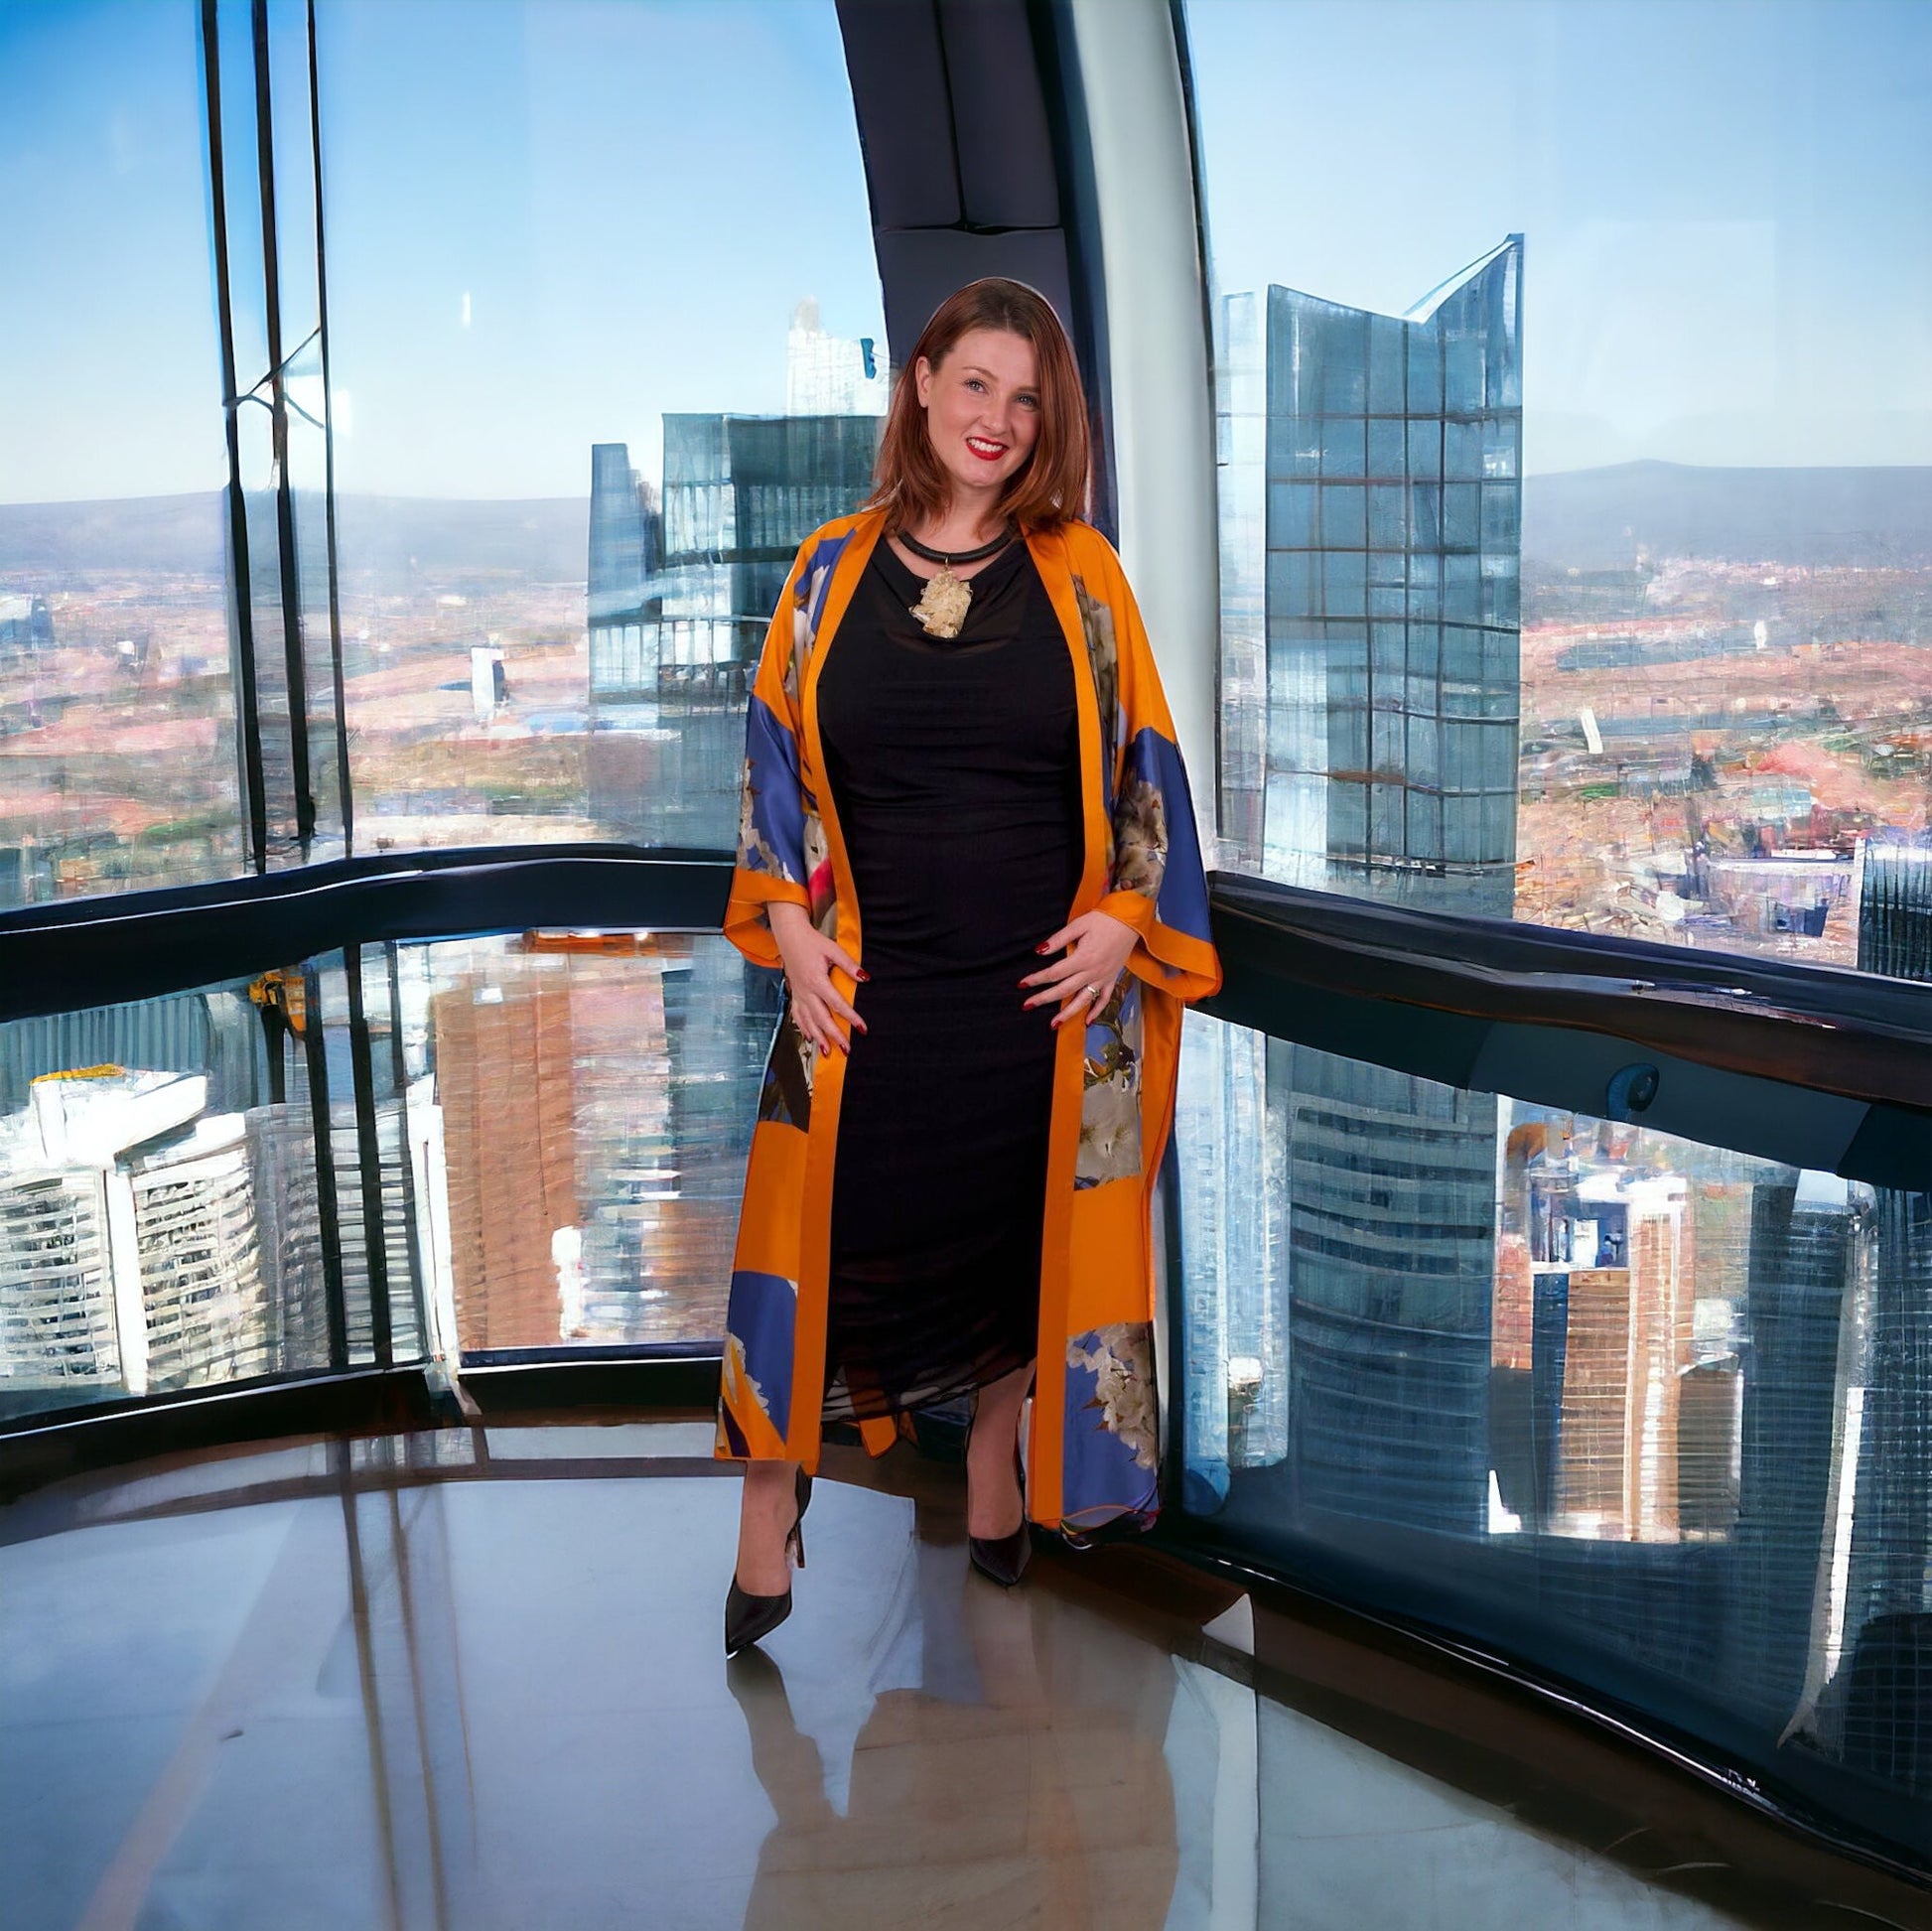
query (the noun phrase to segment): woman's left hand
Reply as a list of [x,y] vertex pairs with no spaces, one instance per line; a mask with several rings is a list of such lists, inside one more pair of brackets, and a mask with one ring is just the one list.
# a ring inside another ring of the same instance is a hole
[[1089,1019],[1105,1008],[1139,938],[1135,928],[1103,911],[1092,910],[1071,920],[1036,949],[1045,953],[1068,947],[1064,957],[1020,981],[1022,988],[1040,988],[1023,1003],[1029,1008],[1056,1002],[1061,1009],[1051,1023],[1055,1029],[1071,1018]]

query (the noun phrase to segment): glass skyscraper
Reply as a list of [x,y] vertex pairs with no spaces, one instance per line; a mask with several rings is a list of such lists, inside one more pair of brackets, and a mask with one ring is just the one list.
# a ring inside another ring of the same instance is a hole
[[[1222,313],[1220,456],[1223,476],[1224,826],[1244,857],[1290,883],[1458,910],[1510,914],[1515,851],[1521,498],[1521,237],[1513,235],[1399,319],[1348,308],[1282,287],[1229,299]],[[1496,1205],[1496,1101],[1303,1047],[1268,1052],[1268,1110],[1287,1124],[1289,1426],[1299,1506],[1474,1536],[1486,1526],[1489,1479],[1488,1385]]]
[[1512,236],[1399,319],[1349,308],[1282,287],[1230,299],[1223,317],[1223,466],[1235,512],[1222,561],[1233,736],[1260,739],[1230,756],[1231,831],[1259,841],[1266,872],[1296,883],[1508,915],[1515,854],[1521,498],[1521,236]]
[[587,598],[592,697],[655,696],[655,664],[646,676],[646,631],[654,633],[662,613],[661,591],[649,581],[662,570],[662,517],[649,484],[632,469],[625,444],[593,445]]
[[664,551],[671,578],[665,601],[661,664],[754,664],[797,546],[817,525],[853,510],[869,491],[883,418],[876,415],[759,416],[675,414],[664,417]]
[[882,417],[864,414],[770,417],[674,413],[663,418],[664,474],[661,510],[631,469],[625,445],[594,446],[590,544],[590,796],[593,815],[649,844],[718,848],[735,839],[747,684],[798,545],[813,528],[856,507],[869,490]]

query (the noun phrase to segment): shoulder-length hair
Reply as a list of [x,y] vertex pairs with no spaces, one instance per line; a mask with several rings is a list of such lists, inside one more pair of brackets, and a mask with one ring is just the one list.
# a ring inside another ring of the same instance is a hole
[[921,356],[936,373],[963,335],[981,329],[1011,333],[1029,341],[1035,353],[1039,407],[1038,435],[1028,461],[1009,480],[998,512],[1025,530],[1050,529],[1086,513],[1089,493],[1090,432],[1084,393],[1067,334],[1049,302],[1034,288],[1009,278],[987,277],[965,285],[942,303],[925,327],[896,384],[883,434],[867,509],[885,509],[904,525],[942,516],[950,500],[951,481],[932,448],[913,373]]

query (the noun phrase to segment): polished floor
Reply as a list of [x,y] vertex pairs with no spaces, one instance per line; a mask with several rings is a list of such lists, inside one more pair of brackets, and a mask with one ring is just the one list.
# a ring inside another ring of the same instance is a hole
[[721,1930],[725,1927],[1105,1927],[1107,1931],[1338,1931],[1932,1924],[1932,1899],[1785,1841],[1674,1771],[1614,1766],[1579,1724],[1552,1742],[1465,1683],[1437,1708],[1402,1675],[1416,1666],[1327,1622],[1264,1621],[1261,1668],[1200,1632],[1239,1626],[1246,1611],[1226,1588],[1131,1557],[1047,1555],[1011,1595],[967,1572],[957,1469],[834,1450],[815,1496],[796,1612],[762,1652],[724,1662],[718,1628],[735,1528],[737,1482],[710,1462],[703,1424],[463,1430],[178,1458],[66,1482],[0,1509],[0,1921],[9,1931]]

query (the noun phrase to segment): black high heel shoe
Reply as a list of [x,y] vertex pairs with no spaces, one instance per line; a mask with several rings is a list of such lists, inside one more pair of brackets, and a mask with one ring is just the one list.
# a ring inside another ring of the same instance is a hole
[[[986,1538],[969,1535],[969,1554],[972,1567],[1003,1587],[1011,1588],[1021,1580],[1031,1556],[1031,1537],[1025,1502],[1025,1469],[1019,1443],[1015,1441],[1015,1468],[1022,1499],[1022,1520],[1016,1531],[1006,1537]],[[971,1429],[969,1425],[966,1449],[970,1458]]]
[[[792,1593],[789,1587],[777,1595],[759,1595],[744,1590],[738,1584],[734,1573],[725,1607],[724,1645],[727,1658],[767,1636],[787,1618],[792,1608]],[[797,1510],[793,1525],[786,1535],[785,1552],[788,1559],[799,1571],[806,1565],[801,1522],[811,1496],[812,1477],[800,1466],[796,1473],[795,1491]]]

